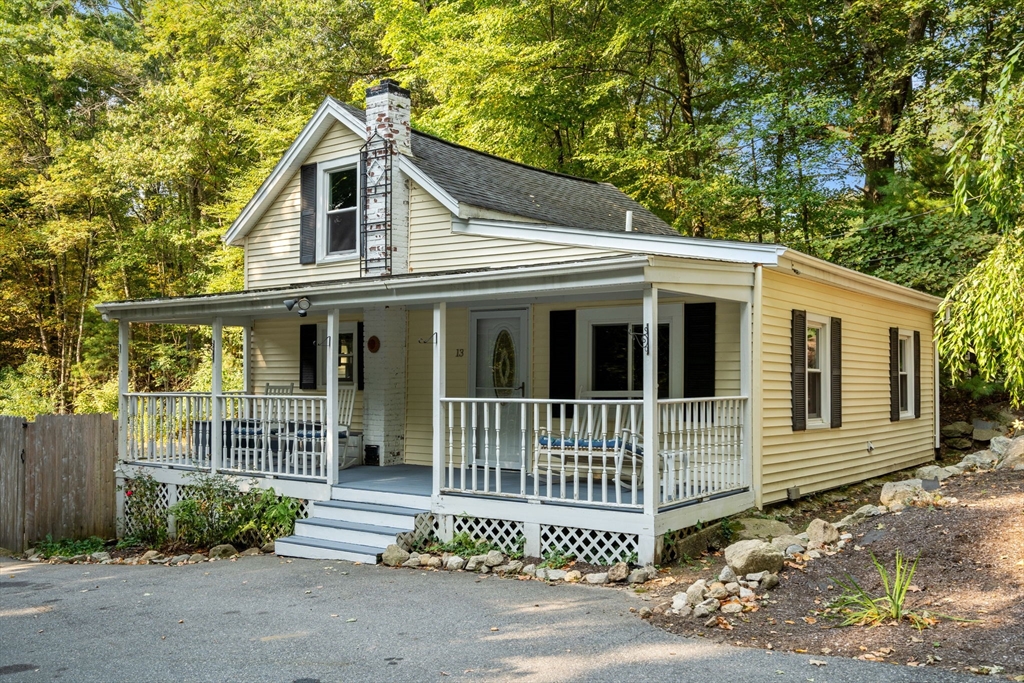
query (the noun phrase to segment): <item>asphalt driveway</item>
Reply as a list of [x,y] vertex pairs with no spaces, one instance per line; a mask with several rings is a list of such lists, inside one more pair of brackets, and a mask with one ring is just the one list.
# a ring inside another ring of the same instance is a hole
[[[976,680],[973,676],[868,662],[722,646],[658,631],[628,611],[640,602],[624,590],[509,580],[463,574],[391,569],[338,562],[295,560],[266,556],[178,567],[99,565],[46,565],[0,560],[0,683],[28,681],[269,681],[291,683],[347,681],[514,680],[537,681],[699,681],[703,683],[904,681],[917,683]],[[828,662],[825,666],[811,665],[810,659]]]

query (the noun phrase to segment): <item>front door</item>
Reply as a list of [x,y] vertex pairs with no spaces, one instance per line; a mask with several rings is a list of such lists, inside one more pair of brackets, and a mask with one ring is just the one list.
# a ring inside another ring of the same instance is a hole
[[[473,397],[484,398],[513,399],[525,397],[527,388],[529,349],[526,338],[528,314],[527,310],[508,310],[504,311],[473,311],[470,316],[471,334],[470,382]],[[502,402],[489,405],[489,430],[484,432],[482,406],[478,408],[477,455],[478,462],[484,460],[486,446],[489,451],[486,458],[492,465],[496,462],[495,450],[501,467],[520,469],[523,428],[520,403]],[[500,414],[500,434],[495,428],[496,413]]]

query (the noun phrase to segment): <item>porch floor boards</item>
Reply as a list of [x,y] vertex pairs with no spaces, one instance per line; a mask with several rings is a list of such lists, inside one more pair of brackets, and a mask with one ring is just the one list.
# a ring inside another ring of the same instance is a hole
[[[340,471],[335,489],[351,489],[430,497],[432,488],[432,468],[428,466],[401,464],[390,466],[359,466]],[[555,503],[573,504],[574,483],[567,477],[565,498],[561,498],[561,488],[558,475],[553,473],[552,480],[550,502]],[[501,486],[504,493],[519,494],[521,483],[520,472],[516,470],[501,470]],[[614,482],[607,483],[607,499],[603,497],[601,481],[594,481],[592,489],[593,499],[597,505],[603,500],[616,503]],[[533,474],[527,476],[527,495],[537,495],[548,500],[547,476],[541,472],[539,490],[535,492]],[[634,504],[628,487],[623,485],[621,503],[627,505]],[[580,479],[579,499],[586,499],[588,490],[588,481]],[[492,469],[488,474],[489,491],[495,492],[495,473]],[[477,470],[477,488],[481,489],[483,485],[483,471]],[[461,484],[461,473],[456,469],[454,485]],[[644,489],[639,489],[636,504],[642,504]],[[468,483],[472,483],[472,474],[467,469],[466,478]],[[472,491],[466,491],[466,495],[472,495]]]

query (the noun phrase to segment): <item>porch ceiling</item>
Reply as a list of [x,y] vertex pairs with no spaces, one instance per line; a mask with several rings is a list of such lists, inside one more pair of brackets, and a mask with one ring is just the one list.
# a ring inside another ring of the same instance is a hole
[[282,304],[285,299],[307,297],[311,302],[310,314],[325,313],[330,309],[359,310],[366,306],[387,305],[431,305],[439,300],[451,303],[482,301],[506,303],[529,297],[535,300],[560,298],[569,293],[584,296],[607,292],[640,292],[649,280],[647,271],[652,264],[650,256],[634,255],[528,266],[393,276],[386,278],[358,278],[279,288],[173,298],[110,302],[96,305],[104,319],[154,323],[209,324],[216,318],[221,318],[225,325],[243,325],[255,318],[292,316]]

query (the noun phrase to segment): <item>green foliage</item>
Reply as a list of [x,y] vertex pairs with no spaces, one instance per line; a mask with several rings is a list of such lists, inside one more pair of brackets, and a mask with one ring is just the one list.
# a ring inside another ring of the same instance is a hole
[[65,539],[53,540],[52,535],[47,534],[46,538],[37,542],[35,546],[38,553],[47,558],[55,556],[72,557],[78,555],[88,555],[103,550],[105,543],[103,539],[93,536],[86,539]]
[[169,513],[174,515],[178,540],[195,547],[209,547],[222,543],[235,543],[247,546],[258,546],[275,539],[292,533],[300,505],[297,500],[280,497],[271,489],[261,489],[254,486],[243,492],[231,478],[223,475],[198,472],[190,475],[191,483],[183,492],[184,498],[170,508]]
[[540,566],[555,569],[561,569],[567,566],[575,560],[575,556],[562,550],[561,548],[553,548],[544,553]]
[[141,544],[151,547],[163,545],[167,538],[167,517],[162,507],[160,495],[162,485],[150,474],[143,472],[132,478],[128,478],[120,488],[125,495],[126,516],[130,518],[130,536]]
[[500,547],[493,543],[473,538],[468,532],[461,532],[454,535],[451,541],[444,543],[432,542],[421,548],[423,552],[438,554],[447,552],[467,559],[475,555],[483,555],[493,550],[500,550]]
[[877,625],[887,621],[899,622],[905,619],[921,629],[932,621],[926,614],[920,614],[906,608],[905,602],[918,562],[919,556],[910,564],[898,550],[895,557],[894,572],[891,577],[885,566],[872,554],[872,561],[882,582],[882,596],[874,597],[861,587],[852,576],[847,575],[847,581],[834,580],[844,591],[831,605],[843,612],[843,625]]

